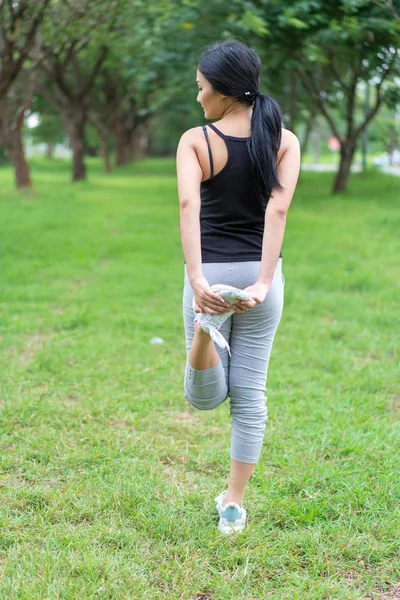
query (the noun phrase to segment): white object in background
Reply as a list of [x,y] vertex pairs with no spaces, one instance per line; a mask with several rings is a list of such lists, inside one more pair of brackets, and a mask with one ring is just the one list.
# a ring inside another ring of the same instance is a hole
[[150,343],[154,345],[159,344],[165,343],[164,342],[164,340],[162,338],[158,337],[153,337],[150,341]]

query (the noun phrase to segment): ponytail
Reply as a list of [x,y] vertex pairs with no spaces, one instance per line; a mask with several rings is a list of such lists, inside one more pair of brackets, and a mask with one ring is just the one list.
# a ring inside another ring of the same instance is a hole
[[252,164],[254,181],[254,190],[259,200],[263,206],[265,208],[274,189],[284,189],[279,181],[277,173],[276,162],[277,155],[281,144],[282,128],[282,114],[278,103],[268,96],[260,93],[254,100],[252,117],[251,122],[251,135],[247,143]]

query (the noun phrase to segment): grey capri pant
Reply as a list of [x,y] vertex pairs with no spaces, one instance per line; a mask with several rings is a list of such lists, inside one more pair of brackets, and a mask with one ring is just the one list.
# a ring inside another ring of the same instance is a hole
[[[256,464],[260,456],[268,414],[266,402],[266,386],[268,366],[273,342],[282,314],[284,295],[284,277],[282,273],[282,258],[279,257],[271,287],[263,303],[259,304],[242,314],[233,313],[223,324],[220,331],[230,344],[231,358],[226,350],[215,346],[220,358],[219,364],[207,370],[197,370],[192,368],[188,361],[188,357],[194,334],[194,315],[192,306],[193,292],[187,274],[186,263],[184,268],[183,313],[186,342],[186,363],[184,379],[184,396],[192,406],[201,410],[213,410],[230,396],[230,414],[232,423],[231,458],[247,463]],[[255,283],[259,273],[261,261],[244,261],[246,262],[202,263],[202,272],[210,285],[219,283],[226,284],[243,289]]]

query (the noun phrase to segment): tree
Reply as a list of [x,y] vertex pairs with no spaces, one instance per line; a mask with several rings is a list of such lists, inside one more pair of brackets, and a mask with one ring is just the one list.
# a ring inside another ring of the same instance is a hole
[[[275,1],[260,0],[254,3],[257,9],[263,11],[263,17],[270,33],[264,40],[271,55],[277,52],[282,62],[289,58],[299,77],[303,87],[311,101],[318,109],[329,124],[332,132],[341,142],[339,169],[334,182],[333,191],[338,192],[346,188],[352,162],[359,137],[376,114],[381,106],[393,92],[393,78],[399,71],[399,24],[367,0],[332,2],[327,3],[320,0],[299,0],[287,7]],[[356,102],[358,82],[363,80],[374,84],[375,93],[369,114],[356,123]],[[339,120],[334,118],[334,109],[340,110]]]
[[379,142],[385,149],[389,156],[390,161],[392,162],[393,154],[394,151],[400,149],[400,118],[395,116],[394,110],[386,109],[376,118],[370,131],[370,137],[372,141]]
[[[98,50],[92,61],[82,59],[83,50],[89,42],[88,38],[81,44],[75,39],[67,43],[66,47],[62,53],[55,52],[51,53],[43,68],[48,76],[46,83],[40,87],[41,92],[59,111],[63,119],[70,139],[73,156],[72,181],[78,181],[86,178],[86,170],[84,162],[85,138],[85,129],[88,119],[88,114],[90,103],[90,97],[94,82],[107,52],[107,46],[101,46]],[[69,78],[70,73],[74,74]]]
[[45,16],[50,0],[38,0],[34,3],[27,0],[20,0],[15,2],[0,0],[0,141],[7,151],[15,171],[16,188],[31,187],[31,183],[29,167],[25,158],[22,134],[25,113],[28,109],[34,91],[35,77],[40,45],[39,28]]
[[[119,27],[122,8],[124,4],[122,0],[100,0],[93,2],[88,1],[76,4],[63,4],[66,19],[75,10],[75,16],[59,34],[56,41],[52,34],[52,25],[48,23],[48,28],[45,33],[44,58],[41,64],[42,76],[40,87],[41,94],[57,108],[63,120],[70,139],[73,156],[72,181],[79,181],[86,178],[86,170],[84,161],[85,145],[85,129],[88,122],[92,91],[113,40],[113,36]],[[51,40],[46,44],[46,38]],[[58,12],[62,8],[57,6]]]

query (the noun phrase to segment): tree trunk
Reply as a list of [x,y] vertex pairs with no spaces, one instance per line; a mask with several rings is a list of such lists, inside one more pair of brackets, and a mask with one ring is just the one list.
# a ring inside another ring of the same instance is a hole
[[103,163],[104,171],[107,173],[111,172],[111,166],[109,153],[108,142],[108,135],[104,134],[100,134],[100,142],[101,152],[103,159]]
[[312,130],[310,134],[311,146],[312,161],[317,164],[319,163],[320,157],[321,132],[321,126],[319,118],[315,118],[313,123]]
[[107,173],[111,172],[111,166],[109,152],[109,145],[108,143],[110,134],[109,127],[107,120],[101,121],[101,117],[94,111],[90,111],[88,115],[89,120],[95,128],[99,136],[100,142],[100,147],[101,155],[103,159],[103,167],[105,172]]
[[130,163],[134,160],[133,143],[133,136],[131,135],[127,138],[128,132],[126,132],[125,147],[124,149],[125,163]]
[[52,143],[47,143],[46,146],[46,157],[50,159],[53,159],[54,157],[54,144]]
[[153,127],[149,124],[147,134],[147,155],[150,156],[154,156],[156,152],[154,144],[154,136]]
[[69,127],[68,127],[73,155],[72,176],[72,182],[86,180],[86,169],[84,161],[85,146],[84,141],[85,120],[81,118],[69,123]]
[[142,159],[144,155],[143,156],[142,142],[141,129],[139,126],[135,131],[133,135],[131,145],[132,153],[132,157],[134,161],[136,161]]
[[294,133],[295,133],[296,123],[297,109],[296,111],[297,103],[297,76],[295,70],[290,70],[290,86],[289,109],[289,120],[288,129]]
[[309,117],[307,121],[302,142],[301,145],[301,155],[305,154],[305,153],[307,149],[310,135],[312,131],[314,125],[317,112],[317,110],[315,104],[316,103],[312,103],[312,105]]
[[142,121],[136,128],[133,134],[132,143],[133,160],[139,160],[147,156],[148,144],[148,125],[147,121]]
[[32,186],[30,175],[30,169],[25,157],[23,138],[23,113],[18,116],[14,115],[5,100],[0,105],[0,139],[9,156],[11,162],[14,168],[15,180],[17,188],[31,188]]
[[115,163],[116,166],[121,166],[125,164],[126,160],[125,151],[126,147],[125,138],[125,130],[123,121],[121,118],[117,118],[115,122],[115,150],[116,154]]
[[115,162],[116,166],[121,166],[130,162],[132,162],[134,156],[132,140],[133,140],[132,131],[125,124],[122,120],[118,120],[115,129],[115,135],[116,157]]
[[332,191],[334,193],[342,191],[346,189],[347,184],[350,173],[353,158],[356,147],[356,139],[351,138],[341,141],[340,160],[339,170],[337,172]]
[[64,124],[69,137],[72,153],[72,182],[81,181],[86,180],[86,169],[84,161],[85,151],[85,129],[88,118],[88,111],[86,105],[71,103],[67,108],[56,104],[54,101],[54,105],[59,107]]
[[14,127],[10,127],[8,134],[9,152],[10,158],[14,168],[16,186],[18,189],[23,188],[31,188],[32,186],[30,175],[30,169],[25,157],[23,142],[23,128],[21,124]]
[[133,135],[136,129],[138,123],[137,123],[135,106],[131,106],[128,112],[125,111],[115,118],[114,122],[114,126],[116,150],[116,165],[119,166],[132,161],[134,157],[132,140],[133,142]]

